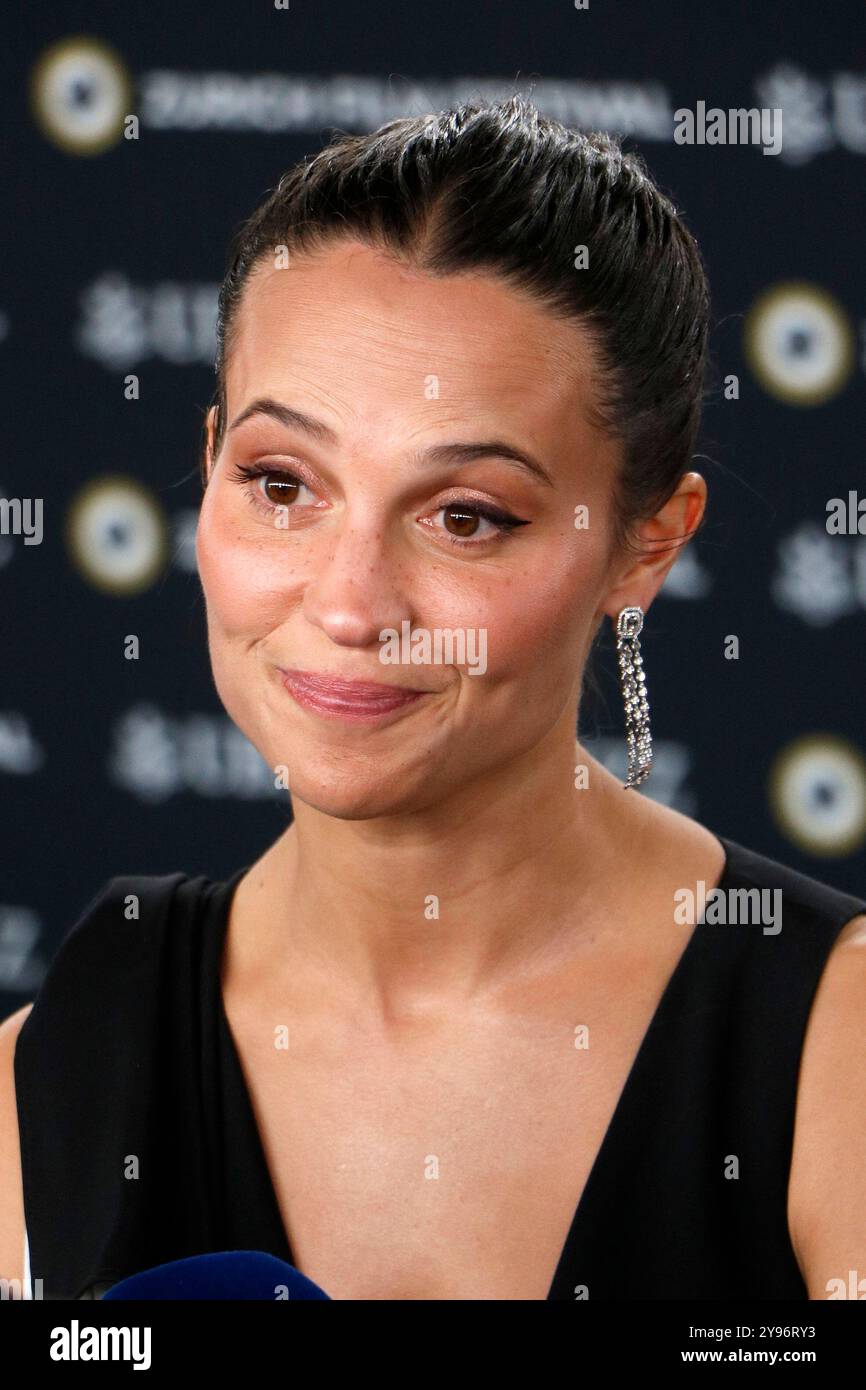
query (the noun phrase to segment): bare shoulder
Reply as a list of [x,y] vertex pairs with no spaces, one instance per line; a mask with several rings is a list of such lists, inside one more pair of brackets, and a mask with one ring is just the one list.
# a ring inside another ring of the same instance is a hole
[[13,1063],[18,1034],[33,1006],[30,1002],[0,1022],[0,1278],[22,1281],[23,1277],[24,1213],[18,1125]]
[[863,1280],[859,1297],[866,1295],[866,914],[850,920],[839,933],[824,968],[811,1009],[805,1035],[798,1082],[794,1140],[788,1195],[788,1221],[793,1245],[811,1300],[853,1296],[849,1289]]
[[671,881],[685,885],[695,878],[703,878],[706,883],[715,884],[720,878],[726,862],[724,847],[718,837],[701,823],[674,808],[646,796],[633,803],[641,818],[636,828],[645,847],[648,862],[656,866],[666,885]]

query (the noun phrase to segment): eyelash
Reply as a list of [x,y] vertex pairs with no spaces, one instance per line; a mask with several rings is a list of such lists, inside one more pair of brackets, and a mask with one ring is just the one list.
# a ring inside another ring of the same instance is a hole
[[[530,524],[529,521],[515,517],[508,513],[470,499],[454,499],[436,510],[441,511],[458,508],[489,521],[497,527],[498,535],[478,540],[457,537],[447,532],[443,532],[449,542],[458,548],[480,547],[492,540],[498,542],[508,538],[517,528]],[[251,504],[270,513],[278,511],[278,504],[269,503],[260,489],[248,486],[263,477],[272,476],[290,479],[302,486],[308,486],[303,479],[289,470],[264,468],[253,465],[236,464],[231,475],[235,481],[245,484],[244,491]]]

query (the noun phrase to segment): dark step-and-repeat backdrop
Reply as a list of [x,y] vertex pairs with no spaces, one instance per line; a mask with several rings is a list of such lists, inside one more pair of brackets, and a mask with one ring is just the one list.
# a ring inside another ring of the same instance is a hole
[[[866,273],[866,15],[861,0],[839,0],[830,8],[772,0],[743,3],[536,3],[214,0],[130,0],[126,4],[69,3],[23,7],[2,48],[4,254],[0,263],[0,352],[5,389],[0,467],[0,602],[3,674],[0,695],[0,1016],[32,998],[61,938],[108,876],[181,870],[222,878],[256,858],[287,824],[292,809],[267,766],[222,710],[211,679],[194,551],[201,422],[213,389],[215,303],[230,234],[287,167],[330,137],[489,93],[521,92],[567,123],[619,133],[685,215],[703,250],[713,291],[712,368],[698,468],[710,484],[709,520],[667,579],[642,633],[656,751],[653,774],[642,790],[723,833],[848,891],[866,893]],[[614,645],[608,630],[594,665],[600,688],[581,713],[581,735],[593,753],[624,777],[625,751]],[[765,114],[737,141],[735,112]],[[139,638],[139,659],[125,658],[130,634]]]

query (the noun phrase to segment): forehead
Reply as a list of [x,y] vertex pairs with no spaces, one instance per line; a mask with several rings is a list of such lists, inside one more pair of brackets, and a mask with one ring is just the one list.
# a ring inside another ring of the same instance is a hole
[[523,289],[488,271],[432,277],[365,243],[345,239],[314,253],[290,254],[288,267],[278,269],[270,258],[258,263],[246,283],[227,359],[226,376],[229,421],[253,398],[268,393],[297,405],[300,391],[342,415],[356,413],[371,425],[379,412],[417,412],[419,419],[478,422],[479,416],[510,419],[542,441],[568,424],[569,432],[590,432],[583,412],[593,390],[594,351],[583,326],[555,316]]

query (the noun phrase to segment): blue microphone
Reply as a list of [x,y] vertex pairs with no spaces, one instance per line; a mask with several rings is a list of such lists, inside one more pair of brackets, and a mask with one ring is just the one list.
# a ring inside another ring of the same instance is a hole
[[330,1296],[293,1266],[278,1258],[260,1251],[229,1251],[204,1254],[168,1262],[124,1278],[103,1293],[103,1300],[265,1300],[273,1302],[297,1300],[330,1300]]

